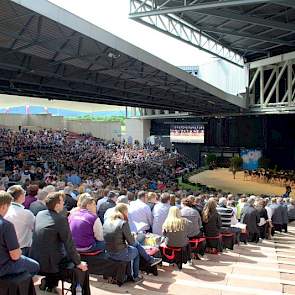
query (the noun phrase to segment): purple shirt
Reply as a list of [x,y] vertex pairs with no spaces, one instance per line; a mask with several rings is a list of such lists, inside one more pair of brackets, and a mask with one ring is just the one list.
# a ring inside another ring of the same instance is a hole
[[24,201],[23,206],[26,208],[24,209],[29,209],[29,208],[31,204],[32,203],[38,199],[34,196],[28,195],[27,197],[26,195],[25,202]]
[[93,229],[95,221],[96,221],[97,217],[96,215],[85,209],[79,209],[81,210],[74,211],[69,217],[69,222],[71,233],[77,249],[84,249],[86,250],[90,248],[96,242]]

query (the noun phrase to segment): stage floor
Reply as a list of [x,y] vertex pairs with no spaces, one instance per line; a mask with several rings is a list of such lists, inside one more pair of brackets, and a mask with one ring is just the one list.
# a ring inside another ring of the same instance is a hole
[[246,193],[260,195],[260,194],[277,195],[281,195],[285,193],[285,187],[280,186],[272,184],[259,183],[255,181],[251,181],[249,177],[248,180],[244,181],[244,172],[237,172],[235,180],[232,174],[227,168],[220,168],[213,170],[207,170],[201,173],[194,175],[190,177],[190,181],[194,183],[200,183],[217,189],[221,189],[226,192],[237,193]]

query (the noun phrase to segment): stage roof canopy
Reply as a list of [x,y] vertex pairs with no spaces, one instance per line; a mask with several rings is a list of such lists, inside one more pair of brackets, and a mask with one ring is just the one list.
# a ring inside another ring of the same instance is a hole
[[149,26],[182,40],[206,51],[236,64],[242,64],[242,60],[247,62],[292,51],[295,51],[295,0],[289,0],[174,0],[130,0],[131,12],[130,17]]
[[238,112],[246,106],[244,98],[228,94],[142,50],[53,4],[45,0],[0,0],[0,92],[8,94],[97,103],[186,111],[201,115],[212,114]]

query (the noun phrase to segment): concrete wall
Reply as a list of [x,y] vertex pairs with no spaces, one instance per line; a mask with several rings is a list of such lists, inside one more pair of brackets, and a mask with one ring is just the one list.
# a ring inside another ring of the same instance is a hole
[[91,133],[93,136],[104,139],[109,140],[115,139],[116,141],[120,141],[121,133],[121,124],[118,122],[97,122],[93,121],[77,120],[67,120],[66,123],[66,129],[72,132],[79,133],[79,134],[84,133]]
[[133,118],[131,119],[127,119],[126,122],[126,137],[128,141],[132,141],[133,144],[135,140],[138,140],[140,144],[141,144],[145,143],[146,139],[150,137],[150,131],[151,121],[146,119],[137,119]]
[[91,133],[93,136],[107,140],[112,140],[113,138],[117,141],[120,141],[121,133],[121,126],[120,122],[101,122],[81,120],[66,120],[61,116],[53,116],[45,114],[43,115],[27,115],[5,114],[0,114],[0,126],[7,127],[14,129],[18,129],[18,126],[26,127],[32,129],[40,129],[44,128],[49,129],[60,130],[67,129],[68,131],[80,134],[85,133]]

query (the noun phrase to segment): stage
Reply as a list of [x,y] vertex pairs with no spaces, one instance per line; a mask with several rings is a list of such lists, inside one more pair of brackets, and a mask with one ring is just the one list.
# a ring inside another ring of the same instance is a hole
[[285,187],[279,186],[274,184],[260,183],[255,181],[251,181],[250,178],[244,181],[244,172],[242,171],[236,173],[236,179],[233,179],[233,175],[228,169],[224,168],[220,168],[213,170],[207,170],[198,174],[191,176],[189,180],[194,183],[200,183],[207,186],[222,190],[226,192],[237,193],[246,193],[260,195],[260,194],[277,195],[281,195],[285,193]]

